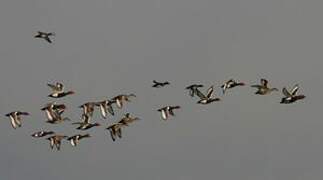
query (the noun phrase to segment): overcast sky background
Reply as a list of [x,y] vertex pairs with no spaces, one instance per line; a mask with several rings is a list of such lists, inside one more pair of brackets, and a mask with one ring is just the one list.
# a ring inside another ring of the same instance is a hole
[[[323,56],[323,1],[317,0],[117,0],[1,0],[0,5],[0,80],[1,84],[0,105],[2,115],[15,110],[28,111],[33,115],[24,119],[22,128],[14,130],[6,117],[2,117],[0,129],[0,179],[9,180],[23,179],[28,180],[44,179],[49,180],[109,179],[120,180],[185,180],[208,179],[231,180],[321,180],[323,176],[323,123],[322,116]],[[94,101],[112,97],[120,93],[134,93],[138,96],[123,109],[117,111],[117,115],[106,120],[101,119],[99,115],[95,115],[94,120],[105,125],[88,131],[94,138],[82,140],[78,147],[74,148],[64,140],[61,152],[51,151],[47,140],[30,138],[30,134],[42,129],[68,135],[79,133],[69,122],[56,125],[45,124],[45,114],[39,110],[43,105],[52,100],[47,97],[50,92],[45,83],[62,81],[68,89],[73,89],[77,94],[58,100],[69,107],[65,114],[75,121],[80,119],[81,110],[76,107],[87,101]],[[307,98],[294,104],[280,105],[281,91],[266,96],[256,96],[253,89],[247,86],[230,90],[223,98],[218,88],[222,82],[231,78],[243,81],[249,85],[257,83],[261,77],[269,79],[270,85],[280,89],[285,86],[290,87],[299,82],[300,90]],[[215,85],[223,101],[204,106],[196,104],[197,99],[190,98],[184,88],[192,83],[202,83],[207,86]],[[104,128],[116,121],[127,111],[143,119],[125,129],[123,139],[113,142]],[[166,122],[161,120],[157,109],[165,105],[180,105],[183,109],[176,111],[176,117]],[[32,37],[39,30],[57,33],[53,44]],[[159,89],[151,88],[153,79],[170,81],[172,85]]]

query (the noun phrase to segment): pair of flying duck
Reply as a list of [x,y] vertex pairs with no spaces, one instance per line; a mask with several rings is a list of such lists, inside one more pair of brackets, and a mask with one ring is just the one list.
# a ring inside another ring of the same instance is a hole
[[[289,91],[285,88],[287,87],[283,87],[282,92],[284,96],[281,100],[280,104],[288,104],[293,103],[297,101],[305,98],[305,95],[301,94],[302,95],[297,95],[297,91],[299,90],[299,85],[297,84],[291,89],[293,90]],[[255,93],[255,94],[264,95],[269,94],[274,91],[278,91],[278,89],[276,88],[272,88],[268,87],[268,80],[262,78],[259,85],[253,85],[250,87],[254,87],[258,89]]]
[[122,119],[118,122],[113,124],[106,128],[109,132],[112,140],[115,141],[117,137],[120,138],[122,138],[122,128],[125,127],[134,122],[140,120],[140,118],[136,117],[132,117],[131,118],[130,113],[126,113]]

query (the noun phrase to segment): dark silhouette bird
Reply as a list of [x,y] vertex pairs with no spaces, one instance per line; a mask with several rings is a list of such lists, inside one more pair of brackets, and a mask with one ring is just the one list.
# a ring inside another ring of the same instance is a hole
[[289,91],[284,87],[282,90],[283,93],[285,97],[282,98],[280,103],[284,104],[288,104],[293,103],[297,101],[305,98],[305,95],[297,95],[297,91],[299,90],[299,86],[300,85],[296,84],[291,91]]
[[51,41],[50,36],[55,36],[55,33],[51,32],[48,33],[39,31],[37,32],[38,34],[34,36],[34,38],[38,38],[46,40],[48,43],[52,43],[52,39]]
[[199,88],[205,87],[201,84],[193,84],[191,85],[186,87],[185,89],[189,90],[189,94],[191,97],[195,97],[193,96],[196,95],[198,87]]
[[155,80],[153,80],[154,85],[153,83],[152,87],[157,88],[163,87],[170,84],[168,81],[162,82],[158,82]]
[[278,91],[278,89],[276,88],[269,88],[268,85],[268,80],[262,78],[260,81],[260,84],[258,85],[252,85],[250,86],[259,89],[254,93],[260,95],[264,95],[269,94],[274,91]]
[[174,111],[174,109],[180,109],[180,106],[167,106],[163,107],[157,110],[158,111],[161,113],[161,117],[163,120],[167,120],[169,117],[169,115],[174,116],[175,116]]
[[5,115],[10,118],[11,124],[14,129],[18,128],[16,127],[21,127],[22,125],[21,119],[21,115],[31,115],[28,112],[14,111],[12,112],[11,112]]

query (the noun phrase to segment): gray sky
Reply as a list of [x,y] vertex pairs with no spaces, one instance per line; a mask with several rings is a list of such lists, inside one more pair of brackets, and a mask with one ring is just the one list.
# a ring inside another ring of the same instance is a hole
[[[22,129],[13,130],[7,118],[2,118],[0,129],[0,171],[1,179],[12,180],[20,179],[31,180],[45,179],[50,180],[108,179],[123,180],[194,180],[198,179],[241,180],[321,180],[323,176],[323,130],[323,122],[321,116],[322,90],[323,24],[323,1],[319,0],[128,0],[23,0],[1,0],[0,5],[0,56],[1,60],[0,73],[1,90],[0,99],[1,115],[14,110],[29,111],[33,116],[25,118]],[[95,120],[106,125],[89,131],[94,138],[83,140],[78,148],[73,148],[65,141],[60,152],[50,151],[48,141],[30,138],[30,134],[41,129],[50,130],[69,135],[78,133],[70,123],[55,125],[46,124],[44,115],[39,109],[51,99],[47,98],[49,91],[46,82],[62,81],[69,88],[75,90],[77,94],[58,100],[68,105],[66,114],[75,121],[79,120],[81,111],[77,106],[87,101],[101,100],[122,93],[136,93],[137,97],[115,116],[106,121],[95,115]],[[268,78],[271,85],[280,89],[284,86],[292,87],[296,83],[300,83],[300,92],[305,94],[307,98],[292,105],[280,105],[281,92],[276,92],[269,96],[256,96],[253,89],[246,87],[234,89],[223,97],[221,102],[203,106],[195,104],[198,99],[191,99],[183,88],[189,84],[198,82],[219,87],[221,82],[233,78],[252,84],[257,83],[261,77]],[[143,119],[124,131],[124,139],[113,142],[104,128],[109,124],[116,121],[127,111]],[[183,106],[168,122],[162,121],[156,109],[167,104]],[[37,30],[57,32],[53,45],[33,38]],[[171,85],[161,89],[150,88],[152,79],[170,81]]]

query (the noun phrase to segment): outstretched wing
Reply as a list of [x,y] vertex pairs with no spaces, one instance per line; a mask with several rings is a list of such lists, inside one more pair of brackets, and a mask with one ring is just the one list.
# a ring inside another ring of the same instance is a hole
[[211,98],[214,90],[213,86],[211,86],[207,91],[207,98]]
[[285,87],[282,89],[282,93],[287,97],[291,97],[292,95]]
[[199,89],[195,89],[196,95],[201,99],[207,98],[206,97]]
[[297,92],[299,88],[298,84],[296,84],[293,88],[291,92],[291,93],[293,96],[296,95]]
[[47,36],[44,38],[48,43],[52,43],[51,39]]

